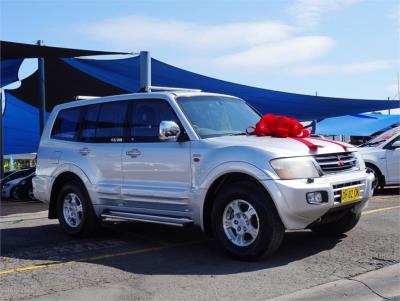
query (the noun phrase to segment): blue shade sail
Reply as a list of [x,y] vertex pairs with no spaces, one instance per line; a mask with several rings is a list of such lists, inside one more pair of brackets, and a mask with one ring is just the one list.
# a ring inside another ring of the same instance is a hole
[[[252,87],[216,79],[191,72],[175,67],[152,58],[152,85],[157,86],[164,86],[200,89],[207,92],[212,92],[233,95],[244,99],[259,111],[264,114],[268,113],[281,114],[296,118],[301,121],[310,120],[318,120],[323,118],[360,113],[399,107],[399,101],[367,100],[324,97],[289,93]],[[75,59],[65,58],[64,62],[98,79],[123,89],[136,93],[139,89],[139,57],[132,58],[113,60]]]
[[23,59],[8,59],[6,60],[2,60],[0,64],[1,69],[0,72],[0,88],[5,86],[13,82],[18,81],[18,72],[21,65],[23,61]]
[[39,133],[39,114],[38,109],[34,107],[6,92],[5,95],[5,111],[3,117],[4,134],[3,137],[3,149],[4,155],[10,154],[29,153],[36,152],[37,150],[40,138]]
[[[296,118],[301,121],[326,119],[319,123],[318,134],[369,135],[385,127],[398,117],[392,116],[388,119],[383,119],[382,115],[359,115],[357,121],[347,122],[336,116],[347,115],[399,107],[399,101],[368,100],[321,97],[283,92],[246,86],[212,78],[184,70],[167,64],[152,58],[152,84],[156,86],[165,86],[200,89],[204,91],[233,95],[237,96],[245,100],[263,114],[270,113],[285,115]],[[125,59],[105,60],[65,58],[61,60],[53,59],[60,63],[52,68],[60,73],[58,67],[67,64],[68,68],[75,71],[75,77],[68,74],[63,76],[69,76],[67,81],[55,81],[55,77],[47,76],[46,81],[47,85],[46,94],[47,99],[59,99],[59,103],[47,101],[49,111],[56,104],[74,99],[71,97],[59,98],[50,93],[50,86],[55,91],[64,90],[72,95],[107,95],[128,92],[137,92],[139,88],[139,56]],[[21,89],[26,86],[36,89],[26,90],[25,97],[15,97],[16,89],[5,93],[6,97],[6,104],[4,116],[4,154],[11,154],[36,152],[39,142],[39,117],[36,98],[37,77],[31,76],[29,82],[23,81]],[[18,69],[23,60],[3,60],[1,67],[1,83],[9,83],[17,79]],[[99,94],[87,94],[93,91],[100,91]],[[49,69],[52,65],[47,60]]]
[[361,136],[369,136],[376,132],[396,124],[400,125],[400,115],[367,114],[358,114],[360,115],[347,116],[343,116],[325,119],[317,123],[316,130],[316,134],[327,135],[338,135]]
[[61,59],[66,63],[81,71],[86,73],[95,78],[119,88],[132,92],[137,92],[139,89],[139,79],[140,73],[139,56],[126,59],[105,60],[87,59],[73,59],[67,58]]

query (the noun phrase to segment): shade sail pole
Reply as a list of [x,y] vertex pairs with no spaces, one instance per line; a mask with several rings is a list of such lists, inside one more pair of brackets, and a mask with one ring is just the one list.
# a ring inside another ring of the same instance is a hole
[[141,51],[139,57],[140,55],[140,91],[143,92],[150,92],[151,80],[151,57],[149,51]]
[[[45,88],[45,62],[43,57],[39,57],[38,60],[39,86],[39,115],[40,135],[40,137],[44,129],[46,121],[46,109]],[[42,40],[38,40],[36,45],[43,46],[43,42]]]

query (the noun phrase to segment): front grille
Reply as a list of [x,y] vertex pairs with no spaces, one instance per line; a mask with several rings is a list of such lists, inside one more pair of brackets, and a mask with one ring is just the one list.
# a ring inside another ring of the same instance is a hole
[[357,164],[357,159],[353,152],[344,152],[340,153],[325,154],[317,155],[313,156],[321,169],[325,173],[336,173],[353,169]]

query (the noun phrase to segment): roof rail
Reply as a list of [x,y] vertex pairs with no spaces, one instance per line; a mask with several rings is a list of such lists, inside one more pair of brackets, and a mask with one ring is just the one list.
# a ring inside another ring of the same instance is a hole
[[151,92],[152,90],[165,91],[182,91],[195,92],[199,92],[203,91],[199,89],[179,88],[175,87],[171,87],[153,86],[146,86],[145,88],[145,92]]
[[78,101],[79,100],[86,100],[98,98],[101,96],[89,96],[79,95],[77,96],[76,96],[74,100]]

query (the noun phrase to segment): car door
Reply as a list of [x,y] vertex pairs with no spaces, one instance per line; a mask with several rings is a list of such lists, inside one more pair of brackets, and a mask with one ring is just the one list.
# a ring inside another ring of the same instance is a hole
[[392,183],[400,183],[400,148],[392,148],[391,145],[395,142],[400,140],[400,139],[399,135],[398,137],[394,139],[386,146],[385,145],[386,153],[387,175],[386,183]]
[[83,111],[82,123],[79,138],[79,165],[82,169],[89,177],[93,185],[93,191],[97,197],[92,203],[108,206],[115,206],[121,200],[122,172],[121,157],[122,147],[122,143],[125,136],[126,115],[128,106],[127,102],[121,101],[114,101],[103,103],[90,105],[85,107]]
[[134,212],[174,216],[190,216],[188,204],[191,184],[190,149],[190,141],[181,142],[165,141],[159,141],[159,125],[162,120],[179,122],[171,106],[166,100],[158,99],[147,99],[143,100],[131,100],[128,116],[128,135],[131,139],[131,143],[124,143],[122,154],[123,178],[123,185],[121,193],[124,204]]

